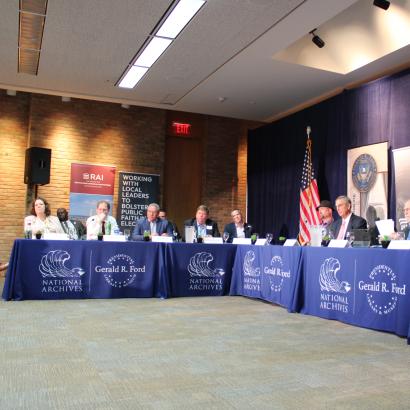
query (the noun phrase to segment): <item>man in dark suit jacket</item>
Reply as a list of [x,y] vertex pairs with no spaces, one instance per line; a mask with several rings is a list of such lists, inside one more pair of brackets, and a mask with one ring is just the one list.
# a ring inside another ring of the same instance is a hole
[[224,229],[224,233],[226,232],[229,234],[228,243],[232,243],[234,238],[242,237],[243,238],[250,238],[252,233],[252,226],[247,223],[243,221],[243,216],[240,210],[236,209],[231,212],[233,222],[226,225]]
[[172,227],[167,220],[161,220],[158,216],[160,207],[157,203],[153,203],[148,206],[147,211],[147,216],[137,221],[132,234],[132,239],[136,241],[144,240],[144,233],[149,231],[149,237],[161,235],[162,236],[172,236],[173,234]]
[[410,200],[407,200],[404,205],[403,209],[404,213],[404,217],[405,217],[408,224],[404,229],[403,231],[404,233],[404,239],[409,239],[410,241]]
[[176,240],[180,240],[181,238],[177,225],[167,218],[167,213],[165,209],[161,208],[159,211],[159,213],[158,217],[162,220],[168,220],[168,222],[171,226],[173,231],[173,235]]
[[193,226],[197,237],[211,236],[214,237],[220,237],[220,233],[216,222],[209,218],[208,219],[209,213],[209,208],[204,205],[200,205],[197,209],[196,213],[196,217],[185,221],[184,226]]
[[351,210],[351,200],[346,196],[339,196],[336,200],[336,209],[341,219],[336,220],[329,226],[329,230],[333,236],[334,239],[346,239],[346,233],[354,229],[367,229],[367,223],[365,219],[352,213]]

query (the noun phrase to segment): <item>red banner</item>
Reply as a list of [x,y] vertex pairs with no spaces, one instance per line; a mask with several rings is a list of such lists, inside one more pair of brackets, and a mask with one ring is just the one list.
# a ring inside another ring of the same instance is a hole
[[103,195],[113,195],[114,191],[115,171],[115,167],[101,165],[85,164],[71,163],[71,176],[70,193],[77,193],[92,194]]

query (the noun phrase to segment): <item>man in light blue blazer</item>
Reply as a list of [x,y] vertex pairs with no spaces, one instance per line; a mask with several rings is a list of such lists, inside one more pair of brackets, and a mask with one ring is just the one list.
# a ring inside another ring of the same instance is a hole
[[172,226],[166,219],[162,220],[158,217],[160,208],[158,204],[152,202],[147,209],[147,216],[138,220],[134,228],[132,235],[132,240],[136,241],[140,241],[144,240],[144,233],[149,231],[149,237],[151,241],[152,236],[172,236],[173,234]]

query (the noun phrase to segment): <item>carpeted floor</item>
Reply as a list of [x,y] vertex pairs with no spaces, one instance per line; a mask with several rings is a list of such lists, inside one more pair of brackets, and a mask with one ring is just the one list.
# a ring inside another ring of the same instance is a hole
[[238,297],[214,298],[142,299],[0,302],[0,409],[373,409],[410,409],[410,349],[405,340],[394,335],[354,327],[313,317],[289,313],[284,309],[264,302]]

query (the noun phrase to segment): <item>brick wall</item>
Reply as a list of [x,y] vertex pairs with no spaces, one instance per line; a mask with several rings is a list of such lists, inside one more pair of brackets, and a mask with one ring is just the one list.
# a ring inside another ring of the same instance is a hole
[[207,127],[207,138],[205,139],[204,160],[205,171],[203,185],[203,202],[210,207],[211,214],[211,218],[217,220],[220,231],[222,231],[224,225],[231,222],[231,211],[236,208],[241,209],[245,216],[246,213],[247,163],[247,130],[260,125],[259,123],[242,121],[220,117],[209,117]]
[[[116,104],[74,99],[68,103],[63,103],[59,97],[36,94],[18,93],[16,97],[7,96],[5,92],[0,90],[0,169],[2,181],[0,199],[0,261],[7,261],[14,238],[23,236],[22,220],[26,214],[26,199],[31,197],[23,181],[25,149],[30,146],[52,148],[50,184],[38,187],[38,195],[43,196],[50,202],[52,214],[59,207],[69,207],[70,173],[71,162],[92,162],[116,166],[117,171],[130,171],[159,174],[161,188],[163,183],[164,158],[167,118],[165,110],[140,107],[131,107],[127,110]],[[202,202],[210,206],[212,214],[221,227],[230,220],[231,208],[239,207],[245,210],[246,198],[246,141],[247,129],[260,124],[224,118],[206,116],[204,154],[204,174]],[[115,186],[113,214],[116,215],[116,199],[118,194],[118,178]]]
[[0,176],[1,180],[0,189],[0,262],[4,262],[8,260],[9,254],[14,238],[22,236],[22,230],[23,219],[25,215],[25,208],[26,186],[23,181],[24,177],[25,150],[27,146],[28,124],[30,99],[28,94],[19,94],[15,97],[7,96],[5,91],[0,90]]

